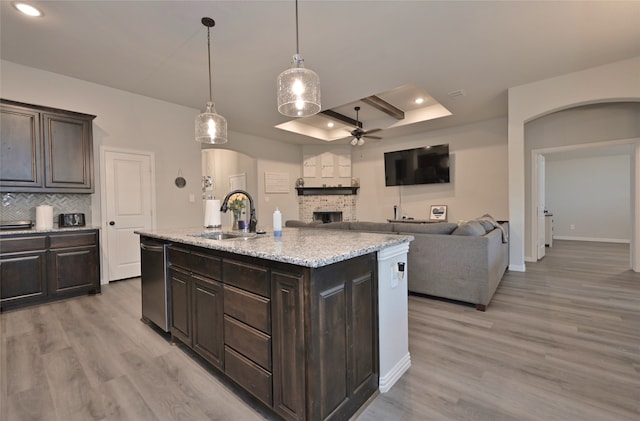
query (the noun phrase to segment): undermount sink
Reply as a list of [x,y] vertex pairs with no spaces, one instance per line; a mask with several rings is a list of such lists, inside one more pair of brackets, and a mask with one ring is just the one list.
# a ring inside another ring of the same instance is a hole
[[211,232],[204,232],[195,234],[191,234],[191,236],[197,237],[214,240],[246,240],[251,239],[256,237],[256,233],[244,232],[227,232],[213,231]]

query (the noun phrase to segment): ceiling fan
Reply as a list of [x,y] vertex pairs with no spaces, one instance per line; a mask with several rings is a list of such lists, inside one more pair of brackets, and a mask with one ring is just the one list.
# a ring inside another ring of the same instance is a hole
[[349,143],[353,146],[362,146],[365,142],[364,138],[371,139],[375,139],[379,140],[383,138],[377,136],[372,136],[369,134],[377,132],[383,129],[374,129],[366,131],[362,129],[362,125],[359,121],[359,111],[361,107],[357,106],[353,108],[356,112],[356,125],[355,129],[350,132],[353,137]]

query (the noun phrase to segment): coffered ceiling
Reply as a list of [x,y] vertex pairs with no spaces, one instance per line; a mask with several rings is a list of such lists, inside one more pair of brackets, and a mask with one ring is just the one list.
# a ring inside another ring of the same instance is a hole
[[[640,2],[636,1],[441,1],[303,1],[299,2],[300,50],[306,65],[320,75],[322,90],[322,108],[355,118],[354,106],[361,105],[360,119],[366,129],[383,128],[384,139],[507,115],[507,88],[640,55]],[[276,110],[276,76],[288,67],[295,50],[295,1],[31,1],[43,11],[44,17],[28,18],[17,13],[10,1],[2,0],[0,12],[1,59],[198,109],[204,106],[208,98],[206,29],[199,21],[205,15],[217,21],[212,33],[213,96],[218,113],[228,118],[229,130],[300,144],[318,144],[326,141],[274,127],[289,121]],[[388,96],[384,99],[408,113],[412,110],[399,102],[411,99],[414,92],[394,96],[395,89],[408,86],[425,94],[452,114],[406,125],[360,100],[373,95]],[[334,142],[348,143],[349,124],[336,128],[347,134]],[[305,124],[321,127],[326,122],[313,118]]]

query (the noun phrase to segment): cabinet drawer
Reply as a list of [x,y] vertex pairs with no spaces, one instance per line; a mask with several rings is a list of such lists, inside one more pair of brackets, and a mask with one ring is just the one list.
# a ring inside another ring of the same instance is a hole
[[34,237],[4,238],[0,239],[0,253],[9,253],[27,251],[33,251],[42,250],[46,249],[46,236],[37,236],[39,237]]
[[213,279],[220,281],[222,272],[222,260],[217,257],[193,251],[191,255],[192,271]]
[[168,246],[168,261],[170,265],[180,266],[181,267],[190,270],[191,266],[190,261],[190,254],[189,250],[180,248],[173,246]]
[[225,259],[223,263],[224,282],[266,297],[270,297],[270,285],[268,276],[268,272],[266,268],[245,263],[238,261]]
[[270,300],[247,291],[246,291],[224,284],[224,312],[232,317],[266,333],[271,333]]
[[228,316],[224,316],[224,332],[225,344],[242,354],[265,369],[271,372],[271,337],[264,333],[232,318]]
[[96,237],[96,233],[90,233],[71,234],[53,235],[50,236],[50,249],[60,248],[81,246],[96,245],[97,241]]
[[237,383],[255,396],[269,406],[272,406],[272,375],[251,361],[241,355],[230,348],[225,346],[225,373]]

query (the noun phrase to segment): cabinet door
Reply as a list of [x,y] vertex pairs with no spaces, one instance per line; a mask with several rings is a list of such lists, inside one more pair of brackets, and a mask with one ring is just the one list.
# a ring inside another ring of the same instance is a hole
[[24,302],[33,301],[46,297],[46,251],[23,253],[0,256],[0,308],[4,308]]
[[45,152],[45,187],[63,191],[93,193],[93,167],[92,134],[91,120],[75,118],[68,116],[52,114],[43,114],[43,132]]
[[3,105],[0,109],[0,128],[1,132],[0,143],[0,185],[3,191],[20,191],[22,187],[32,191],[43,188],[42,173],[42,152],[39,119],[40,114],[36,111],[25,108]]
[[192,343],[191,338],[192,327],[191,316],[191,297],[190,290],[191,282],[189,273],[173,267],[169,267],[169,272],[171,292],[171,326],[170,330],[172,335],[189,346],[191,347]]
[[322,396],[322,399],[311,402],[311,418],[321,420],[335,420],[340,419],[362,405],[378,389],[379,371],[378,365],[377,322],[377,282],[375,254],[371,254],[320,268],[314,269],[308,316],[311,342],[307,378],[311,379],[307,396]]
[[192,303],[193,325],[193,333],[192,337],[193,345],[193,349],[205,359],[218,368],[223,369],[224,341],[223,312],[223,288],[221,283],[216,281],[195,275],[192,275],[193,287]]
[[49,251],[49,275],[48,279],[49,289],[49,296],[62,295],[78,293],[82,291],[91,292],[99,292],[99,263],[98,248],[95,246],[65,248],[61,249],[53,249]]
[[304,316],[303,307],[304,301],[303,286],[304,278],[302,274],[296,274],[273,270],[271,274],[272,297],[273,384],[273,407],[275,411],[287,420],[305,420],[305,389]]

